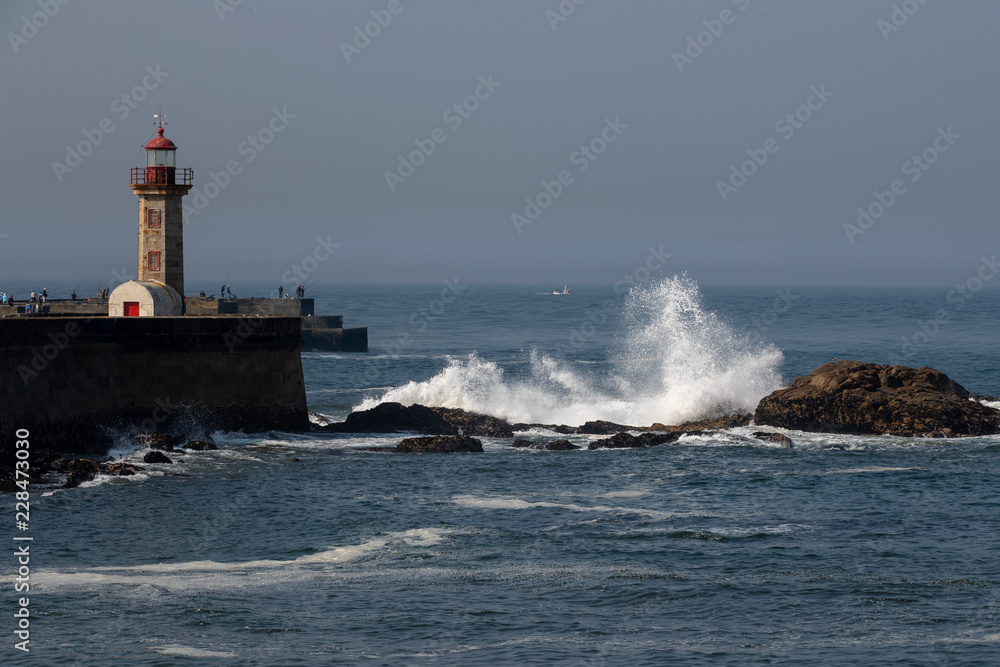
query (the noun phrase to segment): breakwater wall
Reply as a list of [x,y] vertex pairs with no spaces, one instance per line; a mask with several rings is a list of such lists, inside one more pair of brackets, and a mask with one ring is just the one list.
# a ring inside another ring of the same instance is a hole
[[0,436],[10,441],[16,428],[30,429],[33,445],[72,452],[105,450],[115,432],[182,433],[188,430],[305,430],[309,429],[300,352],[302,346],[300,317],[183,317],[78,318],[74,317],[10,318],[0,322],[0,350],[3,385]]

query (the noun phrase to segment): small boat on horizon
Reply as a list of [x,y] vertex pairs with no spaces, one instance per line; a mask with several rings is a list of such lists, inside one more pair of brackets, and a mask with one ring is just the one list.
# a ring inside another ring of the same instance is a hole
[[562,291],[555,290],[551,293],[554,295],[565,294],[572,294],[572,293],[568,288],[568,287],[565,283]]

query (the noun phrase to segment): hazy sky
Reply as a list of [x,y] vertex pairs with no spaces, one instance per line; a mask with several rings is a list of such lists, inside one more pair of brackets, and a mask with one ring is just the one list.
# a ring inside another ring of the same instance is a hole
[[[612,284],[647,262],[650,246],[672,254],[664,269],[687,272],[703,284],[839,285],[951,285],[975,275],[983,257],[1000,252],[997,229],[1000,195],[998,84],[1000,4],[992,0],[688,0],[502,0],[299,1],[289,0],[4,0],[0,5],[0,119],[0,278],[93,278],[136,265],[137,198],[128,187],[130,167],[144,164],[141,146],[154,134],[153,114],[163,108],[180,166],[192,167],[201,200],[189,194],[185,241],[187,278],[274,281],[307,259],[310,282],[436,281]],[[882,215],[858,226],[858,206]],[[528,197],[547,208],[526,211]]]

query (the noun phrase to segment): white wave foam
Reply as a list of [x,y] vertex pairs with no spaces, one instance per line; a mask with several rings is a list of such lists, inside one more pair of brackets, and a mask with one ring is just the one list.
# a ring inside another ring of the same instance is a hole
[[752,411],[760,399],[781,385],[779,369],[784,355],[775,347],[754,342],[703,307],[697,282],[682,275],[631,290],[624,305],[625,336],[617,351],[611,355],[611,369],[602,377],[587,377],[567,364],[533,351],[530,357],[530,379],[508,380],[499,364],[479,358],[475,352],[463,358],[450,358],[447,367],[428,381],[408,383],[362,402],[355,410],[371,408],[385,401],[457,408],[503,417],[514,422],[562,423],[575,425],[598,419],[630,424],[672,423],[741,411]]
[[562,509],[579,512],[623,513],[634,514],[656,519],[666,519],[675,518],[681,515],[664,512],[639,508],[603,506],[587,506],[570,503],[556,503],[544,501],[529,502],[519,498],[501,497],[481,497],[469,495],[461,495],[452,497],[452,502],[462,507],[489,509],[514,509],[523,510],[535,508],[549,508]]
[[599,497],[611,498],[626,497],[641,497],[649,494],[649,490],[620,490],[618,491],[612,491],[598,494]]
[[285,580],[291,573],[314,574],[316,565],[340,565],[360,559],[371,553],[400,543],[413,547],[425,548],[439,544],[449,532],[438,528],[420,528],[386,534],[358,544],[331,548],[290,560],[273,560],[267,559],[235,562],[197,561],[170,563],[154,563],[130,566],[101,566],[75,572],[41,571],[37,574],[41,590],[71,586],[101,586],[111,584],[138,584],[147,583],[174,588],[188,589],[202,587],[209,589],[247,583],[248,579],[262,584],[268,581],[263,575],[269,571],[278,573]]
[[729,527],[720,527],[704,529],[681,529],[677,532],[689,532],[704,536],[723,538],[741,538],[760,535],[779,535],[788,534],[800,530],[812,530],[812,526],[799,524],[780,524],[775,526]]
[[96,475],[94,479],[83,482],[79,484],[79,488],[91,488],[95,487],[118,480],[125,480],[136,483],[148,480],[152,476],[162,476],[165,474],[161,471],[151,470],[147,472],[139,472],[132,475],[112,475],[100,474]]
[[894,467],[872,466],[871,467],[849,468],[829,471],[825,474],[849,474],[870,473],[893,472],[917,470],[926,470],[922,468],[904,467]]
[[979,401],[983,405],[995,409],[1000,410],[1000,401],[990,402],[992,401]]
[[229,652],[215,651],[184,646],[183,645],[170,645],[158,647],[153,647],[153,649],[162,655],[173,655],[186,657],[205,658],[233,658],[237,657],[235,653]]

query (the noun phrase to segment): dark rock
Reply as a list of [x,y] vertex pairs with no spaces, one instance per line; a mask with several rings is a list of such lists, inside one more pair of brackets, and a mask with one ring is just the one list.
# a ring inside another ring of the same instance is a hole
[[576,445],[565,439],[556,439],[546,444],[544,449],[551,451],[568,451],[581,449],[581,447]]
[[778,443],[787,448],[793,448],[793,441],[787,435],[771,432],[763,432],[759,431],[753,433],[752,437],[761,440]]
[[578,432],[582,434],[603,435],[607,435],[630,431],[641,431],[646,429],[638,427],[623,425],[601,420],[589,421],[578,428]]
[[420,405],[404,406],[398,403],[391,402],[380,404],[371,409],[351,413],[344,422],[314,426],[317,431],[340,433],[376,433],[415,432],[431,435],[458,435],[461,428],[462,435],[488,437],[512,437],[514,432],[509,423],[502,419],[458,409],[444,408],[431,408]]
[[807,376],[796,378],[789,387],[774,392],[760,401],[753,418],[757,424],[814,432],[846,433],[864,435],[889,434],[910,437],[952,437],[986,435],[1000,432],[1000,412],[971,399],[969,392],[941,372],[928,367],[918,369],[850,361],[839,361],[822,365]]
[[750,423],[752,415],[747,414],[734,414],[729,416],[693,421],[684,422],[680,425],[666,425],[659,423],[655,423],[646,430],[660,432],[691,433],[695,431],[704,431],[723,430],[738,427],[745,426]]
[[97,472],[100,464],[92,459],[80,458],[70,460],[67,465],[67,471],[71,474],[76,473]]
[[144,468],[126,463],[109,463],[101,466],[101,472],[109,475],[120,476],[130,476],[145,470]]
[[67,463],[68,476],[63,488],[74,488],[84,482],[94,480],[99,470],[99,465],[96,461],[89,459],[73,459]]
[[599,449],[623,449],[646,448],[660,445],[675,441],[680,438],[680,433],[642,433],[636,436],[623,432],[616,434],[610,438],[594,441],[589,444],[588,449],[592,450]]
[[213,443],[200,440],[193,440],[183,445],[183,449],[187,451],[206,451],[217,450],[220,448]]
[[449,436],[436,436],[432,437],[407,438],[401,441],[396,447],[396,451],[400,453],[445,453],[468,452],[483,452],[482,443],[477,439],[466,436],[457,437]]
[[1000,398],[986,395],[972,394],[971,397],[975,400],[982,402],[1000,402]]
[[324,426],[335,422],[325,416],[315,412],[311,410],[307,410],[307,414],[311,423],[318,425]]
[[143,458],[144,463],[165,463],[170,464],[174,462],[171,459],[159,451],[154,450],[146,453]]
[[145,438],[148,440],[148,447],[155,450],[168,451],[173,451],[175,446],[180,444],[180,439],[176,436],[160,433],[145,434]]
[[510,446],[517,448],[525,448],[539,450],[560,451],[577,450],[582,448],[564,439],[559,439],[551,441],[547,443],[541,443],[533,441],[516,438]]

